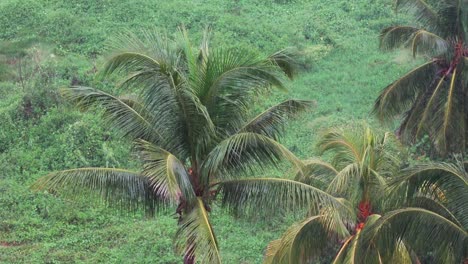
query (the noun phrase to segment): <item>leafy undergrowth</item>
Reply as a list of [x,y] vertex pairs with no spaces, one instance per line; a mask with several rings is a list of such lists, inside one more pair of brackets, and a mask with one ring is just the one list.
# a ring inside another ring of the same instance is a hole
[[[274,92],[271,98],[254,107],[254,111],[288,98],[312,99],[317,102],[315,109],[287,127],[288,133],[282,142],[302,158],[314,156],[316,138],[323,130],[333,126],[366,121],[383,130],[369,113],[379,91],[415,64],[406,53],[381,53],[378,49],[378,31],[385,26],[404,23],[406,18],[392,14],[390,1],[382,0],[327,1],[309,0],[284,1],[248,0],[226,1],[213,0],[203,1],[167,1],[147,0],[136,2],[113,0],[95,1],[27,0],[8,0],[0,2],[0,21],[3,26],[0,35],[3,45],[0,51],[0,62],[4,62],[0,70],[0,190],[0,263],[178,263],[181,259],[173,254],[172,243],[176,223],[170,211],[154,219],[147,219],[140,214],[130,215],[85,200],[71,201],[49,194],[32,193],[27,187],[37,178],[51,171],[85,166],[136,167],[129,153],[130,147],[105,126],[96,115],[76,112],[63,103],[57,96],[57,87],[73,85],[88,85],[114,91],[112,83],[95,80],[94,74],[99,68],[106,42],[115,34],[124,30],[156,28],[172,32],[183,23],[196,38],[207,24],[213,28],[215,45],[240,46],[259,50],[265,53],[284,47],[295,46],[304,52],[303,62],[308,64],[306,71],[291,84],[289,93]],[[213,224],[219,240],[223,259],[227,263],[260,263],[267,243],[281,234],[291,220],[258,219],[254,223],[234,218],[215,207]],[[21,64],[20,58],[33,63]],[[271,170],[271,174],[280,175],[279,171]]]

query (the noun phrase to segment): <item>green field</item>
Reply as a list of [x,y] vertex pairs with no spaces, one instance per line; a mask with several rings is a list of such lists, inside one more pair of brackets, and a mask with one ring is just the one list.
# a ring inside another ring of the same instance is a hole
[[[285,47],[295,47],[304,52],[303,62],[308,66],[289,86],[289,93],[276,91],[266,100],[260,100],[254,111],[289,98],[316,100],[316,107],[297,121],[291,122],[286,137],[280,141],[301,158],[314,157],[317,152],[314,145],[319,134],[329,127],[367,121],[378,129],[395,129],[381,127],[370,112],[379,91],[417,63],[405,52],[384,53],[379,51],[378,42],[379,31],[384,27],[409,21],[406,16],[394,14],[390,0],[333,0],[329,1],[309,0],[197,0],[143,1],[100,0],[65,1],[61,0],[2,0],[0,4],[0,166],[0,263],[179,263],[181,259],[172,252],[172,240],[176,226],[174,211],[162,212],[154,219],[148,219],[140,212],[126,213],[85,198],[73,201],[45,193],[34,193],[27,188],[34,180],[52,171],[85,166],[134,167],[138,165],[130,156],[130,144],[105,127],[96,113],[81,113],[62,101],[56,89],[78,84],[116,92],[112,80],[100,81],[94,74],[105,58],[108,45],[117,33],[147,29],[173,34],[183,24],[194,39],[199,39],[204,27],[213,27],[213,45],[254,49],[266,54]],[[220,209],[213,213],[214,225],[221,247],[222,257],[225,263],[260,263],[267,243],[279,237],[294,217],[245,220],[235,218]],[[282,172],[272,171],[273,176],[281,176]]]

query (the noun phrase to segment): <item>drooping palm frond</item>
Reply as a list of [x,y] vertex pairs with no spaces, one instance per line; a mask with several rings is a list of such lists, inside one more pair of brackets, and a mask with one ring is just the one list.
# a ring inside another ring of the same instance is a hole
[[457,107],[466,104],[465,99],[463,96],[466,88],[463,87],[460,78],[457,76],[461,73],[456,69],[452,74],[446,95],[446,98],[439,100],[436,106],[437,110],[433,113],[432,124],[433,140],[439,151],[444,154],[450,151],[455,153],[459,153],[463,151],[467,143],[467,139],[465,137],[465,132],[468,128],[467,119],[468,113],[466,113],[462,107]]
[[137,172],[122,169],[102,168],[82,168],[55,172],[50,174],[39,179],[30,187],[35,190],[44,190],[55,191],[65,195],[73,196],[94,193],[100,196],[108,204],[130,209],[144,208],[148,213],[152,214],[159,203],[163,202],[163,198],[158,196],[154,193],[149,179],[141,174]]
[[154,145],[147,141],[139,140],[136,145],[140,157],[143,163],[143,168],[142,175],[144,175],[150,180],[152,188],[157,195],[171,200],[175,204],[179,202],[181,198],[187,202],[193,201],[196,195],[195,195],[189,175],[181,161],[178,160],[176,156],[165,150]]
[[382,30],[380,37],[380,48],[384,50],[389,50],[405,46],[410,48],[414,57],[417,54],[424,54],[434,56],[438,56],[447,52],[449,47],[449,43],[441,37],[435,34],[422,29],[409,26],[393,26]]
[[291,180],[276,178],[247,178],[233,180],[221,181],[216,184],[218,195],[220,195],[222,205],[241,215],[254,215],[260,212],[276,213],[280,213],[284,211],[300,211],[307,212],[311,215],[319,214],[324,208],[333,212],[339,212],[344,217],[353,217],[353,213],[349,204],[344,199],[336,198],[329,194],[313,186]]
[[404,170],[400,176],[394,179],[389,185],[390,189],[395,195],[394,199],[399,200],[399,205],[411,203],[413,199],[421,194],[426,195],[432,199],[442,203],[456,218],[464,227],[468,226],[468,175],[463,163],[460,159],[457,163],[432,163],[414,166],[408,169]]
[[198,263],[217,264],[221,263],[221,258],[219,252],[218,243],[209,219],[208,213],[205,208],[204,201],[200,198],[198,198],[194,206],[188,214],[184,215],[176,235],[176,242],[177,240],[176,248],[179,253],[184,254],[186,258],[193,258]]
[[298,59],[299,53],[295,52],[290,49],[285,49],[278,51],[270,55],[268,58],[270,60],[280,67],[285,74],[291,79],[293,79],[295,75],[296,75],[299,69],[300,63],[299,65]]
[[235,134],[219,143],[208,155],[202,165],[202,169],[205,179],[216,175],[220,179],[238,178],[243,173],[250,172],[254,172],[254,168],[257,166],[263,167],[268,166],[277,166],[279,161],[283,160],[287,160],[300,169],[302,162],[284,146],[270,138],[266,136],[250,132],[244,132]]
[[[374,246],[383,254],[393,254],[392,249],[398,248],[396,244],[400,241],[405,241],[412,249],[426,253],[429,248],[435,258],[436,263],[457,263],[461,262],[467,257],[468,239],[468,234],[465,227],[462,227],[442,216],[434,212],[419,208],[405,208],[389,212],[382,217],[374,224],[370,226],[363,239],[363,243],[367,246],[362,248],[360,256],[366,256],[367,252]],[[433,242],[428,245],[428,240]]]
[[155,142],[161,142],[163,138],[160,132],[153,124],[153,116],[141,105],[134,101],[127,99],[122,99],[93,88],[85,87],[74,87],[67,89],[63,89],[62,93],[65,98],[74,103],[83,110],[86,110],[92,107],[96,107],[101,106],[104,110],[104,114],[106,119],[126,136],[132,139],[140,138]]
[[[343,234],[339,235],[341,230],[346,230],[342,225],[341,220],[338,220],[340,226],[331,226],[326,223],[329,219],[324,215],[320,215],[316,216],[313,216],[299,223],[294,224],[284,233],[280,239],[270,242],[265,253],[264,263],[267,264],[307,263],[321,254],[327,246],[327,240],[335,240],[344,237]],[[327,231],[327,225],[329,229]]]
[[282,133],[284,128],[285,122],[296,116],[300,113],[310,108],[314,103],[313,101],[303,100],[296,100],[292,99],[283,102],[270,108],[258,115],[239,130],[239,132],[251,132],[267,136],[276,140]]
[[437,69],[434,62],[430,61],[412,70],[405,75],[382,90],[382,91],[375,103],[373,112],[376,114],[381,121],[390,120],[409,109],[413,103],[417,95],[423,92],[426,87],[431,84],[432,78],[435,74]]

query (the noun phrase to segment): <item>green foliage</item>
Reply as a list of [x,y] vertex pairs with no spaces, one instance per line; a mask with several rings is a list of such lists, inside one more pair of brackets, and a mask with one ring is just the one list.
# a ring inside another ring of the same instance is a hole
[[[214,45],[253,49],[265,54],[284,47],[295,46],[306,55],[302,60],[308,63],[307,72],[290,85],[290,93],[274,94],[266,100],[259,100],[252,104],[252,116],[269,106],[291,98],[312,99],[317,102],[315,109],[300,120],[289,124],[288,131],[280,141],[298,156],[306,157],[317,151],[314,147],[319,131],[330,126],[353,123],[360,119],[366,119],[375,125],[368,114],[380,88],[413,66],[400,63],[407,58],[396,53],[382,54],[378,51],[377,34],[382,27],[407,22],[407,17],[392,14],[390,1],[382,0],[326,1],[270,1],[260,0],[218,1],[169,1],[147,0],[137,2],[114,0],[95,1],[29,0],[1,0],[0,4],[1,40],[9,42],[1,48],[0,65],[6,69],[0,84],[0,179],[0,205],[11,204],[8,210],[2,210],[0,217],[0,242],[18,242],[20,246],[0,247],[0,262],[13,263],[121,262],[154,263],[154,255],[159,263],[177,263],[179,259],[171,252],[175,220],[170,216],[161,216],[153,221],[147,221],[138,214],[134,216],[123,215],[84,200],[73,202],[48,195],[30,193],[26,188],[33,180],[52,171],[88,165],[109,167],[116,166],[137,167],[129,153],[129,145],[107,127],[102,127],[100,119],[96,115],[72,111],[49,95],[55,95],[58,88],[74,85],[91,86],[112,94],[121,94],[122,90],[116,89],[113,80],[98,83],[94,79],[94,71],[100,69],[108,40],[116,33],[128,30],[155,29],[172,33],[182,23],[194,34],[197,41],[202,37],[196,34],[210,24],[214,30]],[[212,218],[214,228],[217,232],[223,260],[229,263],[260,263],[266,244],[283,232],[286,225],[276,222],[247,223],[231,217],[224,212],[216,213],[216,206]],[[18,66],[8,64],[9,58],[16,56],[37,45],[46,59],[41,60],[54,80],[48,83],[37,75],[34,82],[26,83],[29,88],[23,91],[18,81]],[[38,105],[45,105],[32,119],[25,119],[21,112],[23,99],[27,95]],[[49,218],[45,220],[34,211],[37,204],[49,206]],[[284,165],[272,170],[265,176],[282,174]]]

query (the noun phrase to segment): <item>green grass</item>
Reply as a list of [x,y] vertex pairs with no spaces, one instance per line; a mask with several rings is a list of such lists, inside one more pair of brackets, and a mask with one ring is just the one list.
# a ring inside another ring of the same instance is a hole
[[[177,263],[181,260],[172,252],[172,240],[176,224],[170,212],[150,221],[140,214],[128,215],[84,199],[72,201],[46,194],[31,193],[27,188],[31,182],[50,171],[83,166],[111,166],[136,167],[130,158],[129,145],[103,126],[100,119],[92,113],[79,113],[59,101],[49,100],[58,87],[68,86],[76,82],[112,91],[114,85],[110,82],[100,83],[94,79],[93,67],[103,61],[107,41],[115,34],[122,31],[154,28],[171,33],[183,24],[197,39],[205,26],[210,25],[214,31],[214,45],[246,47],[268,53],[283,47],[295,46],[309,53],[303,60],[311,63],[310,68],[291,83],[289,93],[277,92],[254,108],[275,103],[290,97],[315,100],[317,104],[314,110],[289,125],[287,136],[281,141],[302,158],[316,155],[314,144],[320,132],[332,126],[351,124],[364,120],[383,130],[370,114],[373,102],[380,90],[415,64],[405,53],[381,53],[378,49],[378,32],[383,27],[406,21],[405,17],[393,15],[390,0],[336,0],[330,1],[308,0],[285,1],[249,0],[224,1],[216,0],[169,1],[147,0],[142,1],[104,0],[67,1],[57,0],[3,0],[0,4],[0,38],[3,42],[2,58],[24,56],[28,60],[40,59],[37,65],[45,65],[38,75],[31,66],[26,90],[22,89],[18,79],[18,69],[6,64],[2,65],[2,77],[6,66],[10,72],[0,85],[0,207],[0,263]],[[215,210],[213,219],[225,263],[260,263],[264,249],[269,241],[278,237],[292,220],[259,220],[253,223],[229,216],[226,212]],[[25,116],[25,97],[30,97],[36,110],[45,104],[45,108],[32,117]]]

